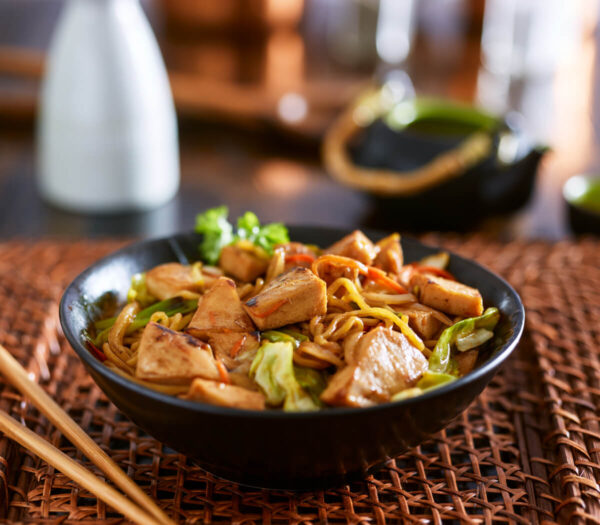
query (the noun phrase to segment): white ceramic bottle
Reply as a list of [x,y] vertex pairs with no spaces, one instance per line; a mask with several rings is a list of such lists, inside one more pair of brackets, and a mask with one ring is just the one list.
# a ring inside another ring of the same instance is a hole
[[42,92],[38,128],[38,142],[39,188],[43,198],[60,207],[79,212],[114,212],[144,210],[159,206],[175,196],[179,183],[179,163],[176,116],[166,70],[155,38],[138,0],[68,0],[52,41]]

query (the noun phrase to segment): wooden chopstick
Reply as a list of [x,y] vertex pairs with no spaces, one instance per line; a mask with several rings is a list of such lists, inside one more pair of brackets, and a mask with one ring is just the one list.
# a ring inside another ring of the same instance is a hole
[[[34,406],[47,417],[50,422],[57,427],[70,442],[74,445],[109,478],[158,523],[165,525],[174,525],[174,523],[139,486],[128,477],[125,473],[41,387],[30,379],[26,371],[1,344],[0,346],[0,371],[15,388],[30,399]],[[74,481],[79,481],[76,477]],[[82,483],[86,488],[90,489]]]
[[156,525],[162,525],[160,521],[101,480],[91,472],[29,429],[21,424],[4,411],[0,409],[0,429],[5,435],[33,452],[38,456],[118,511],[133,521],[141,525],[151,524]]

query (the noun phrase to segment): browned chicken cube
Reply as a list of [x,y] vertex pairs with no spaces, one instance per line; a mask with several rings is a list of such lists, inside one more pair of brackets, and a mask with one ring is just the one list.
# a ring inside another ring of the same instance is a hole
[[201,377],[209,379],[219,379],[219,374],[216,364],[209,346],[187,334],[171,330],[157,323],[150,322],[145,328],[140,341],[135,376],[141,379],[171,384],[184,384],[189,383],[196,377]]
[[229,245],[222,248],[219,262],[219,266],[228,274],[241,281],[248,282],[254,281],[256,278],[265,273],[269,263],[269,259],[260,257],[251,251],[243,249],[235,245]]
[[454,356],[458,369],[459,376],[463,376],[472,371],[476,364],[478,358],[479,352],[478,348],[462,352],[457,352]]
[[213,285],[199,300],[197,309],[187,329],[192,335],[205,339],[211,332],[250,332],[254,330],[254,326],[243,308],[237,292],[235,283],[230,279],[221,276]]
[[167,263],[155,267],[146,272],[146,285],[149,293],[156,298],[160,300],[164,300],[175,296],[182,291],[190,291],[198,293],[202,291],[203,285],[203,281],[198,281],[193,274],[191,266],[187,266],[177,263]]
[[463,317],[469,317],[478,316],[483,313],[483,304],[480,292],[476,289],[461,283],[429,274],[421,273],[414,273],[411,278],[410,283],[411,287],[418,297],[420,302],[426,305],[446,313]]
[[182,398],[209,403],[215,405],[237,408],[256,410],[264,410],[265,406],[265,398],[263,394],[257,391],[253,391],[239,386],[201,379],[195,379],[192,384],[188,393]]
[[371,241],[360,231],[357,230],[346,236],[325,250],[325,253],[344,256],[355,259],[365,264],[370,265],[377,254],[377,250]]
[[435,317],[434,310],[428,307],[421,306],[417,308],[410,305],[396,307],[394,308],[397,313],[408,316],[409,326],[416,331],[419,336],[425,339],[431,339],[438,333],[442,326],[442,322],[437,318]]
[[402,334],[389,328],[379,327],[370,331],[356,342],[352,352],[352,364],[338,371],[331,379],[320,398],[327,404],[338,406],[368,406],[387,401],[396,393],[414,385],[427,369],[428,363],[423,354]]
[[403,252],[401,247],[399,234],[395,233],[375,243],[378,252],[373,262],[373,265],[387,272],[397,275],[400,273],[403,265]]
[[221,360],[228,370],[235,370],[239,372],[247,372],[258,349],[259,345],[259,338],[257,332],[252,333],[244,332],[209,332],[208,337],[208,341],[217,359]]
[[261,330],[266,330],[308,320],[317,315],[322,315],[326,313],[327,305],[326,284],[310,270],[305,268],[295,267],[279,276],[268,284],[260,293],[245,303],[244,307],[256,325]]

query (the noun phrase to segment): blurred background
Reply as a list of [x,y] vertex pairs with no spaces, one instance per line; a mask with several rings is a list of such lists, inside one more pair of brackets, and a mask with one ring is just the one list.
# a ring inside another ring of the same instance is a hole
[[[573,174],[598,171],[599,82],[598,0],[253,0],[143,0],[141,4],[155,34],[166,65],[178,121],[181,182],[177,196],[166,204],[148,211],[105,214],[74,213],[46,203],[39,193],[36,136],[41,86],[52,37],[67,6],[63,0],[0,0],[0,237],[55,235],[160,235],[193,228],[195,214],[208,207],[227,203],[234,217],[251,209],[263,220],[351,227],[366,226],[405,231],[452,229],[485,231],[503,238],[534,238],[559,239],[571,234],[562,193],[563,184]],[[474,123],[449,130],[448,119],[465,120],[442,108],[422,126],[390,126],[377,112],[365,120],[361,97],[372,92],[393,98],[385,113],[398,102],[434,98],[462,104],[451,108],[479,107],[497,118],[485,129]],[[386,175],[401,177],[449,151],[453,162],[453,185],[394,195],[369,188],[372,170],[385,170]],[[463,142],[484,131],[492,144],[469,165],[457,152]],[[350,115],[351,132],[342,133],[343,115]],[[360,187],[350,181],[355,166],[360,173]],[[66,0],[72,2],[99,2],[104,0]]]

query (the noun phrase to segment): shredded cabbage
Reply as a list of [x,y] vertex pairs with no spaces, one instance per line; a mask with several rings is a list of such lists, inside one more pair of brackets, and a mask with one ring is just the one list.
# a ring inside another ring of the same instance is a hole
[[[451,349],[452,345],[456,345],[458,340],[464,340],[472,336],[471,345],[473,340],[480,340],[484,342],[489,338],[485,332],[491,332],[493,336],[493,331],[500,318],[500,314],[497,308],[493,307],[486,309],[482,316],[465,319],[445,329],[440,336],[429,360],[429,370],[433,372],[442,373],[447,373],[451,371]],[[474,347],[467,343],[462,347],[466,350]],[[475,335],[480,328],[486,331],[480,335]]]
[[438,373],[430,371],[426,371],[422,377],[417,383],[415,387],[400,391],[393,396],[391,400],[393,401],[397,401],[414,397],[453,381],[457,378],[452,375],[444,373]]
[[157,299],[148,292],[146,284],[146,277],[145,273],[135,273],[131,279],[131,284],[127,294],[127,301],[128,303],[136,301],[143,307],[147,306],[157,301]]
[[252,363],[249,374],[258,385],[266,396],[268,404],[274,406],[283,405],[284,411],[310,411],[319,409],[319,405],[313,400],[312,396],[303,389],[296,378],[293,365],[293,344],[289,342],[266,342],[259,349]]

